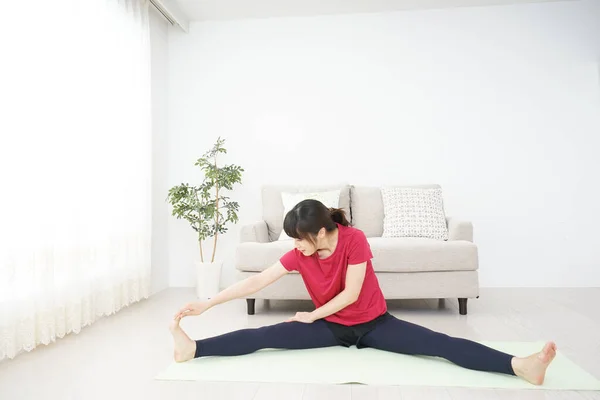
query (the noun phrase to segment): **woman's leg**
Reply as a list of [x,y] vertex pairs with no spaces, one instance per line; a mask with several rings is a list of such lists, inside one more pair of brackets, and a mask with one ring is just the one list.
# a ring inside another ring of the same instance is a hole
[[333,334],[323,321],[316,321],[312,323],[286,322],[262,327],[235,331],[218,336],[196,341],[196,348],[195,357],[212,356],[231,356],[251,353],[264,348],[287,349],[306,349],[336,346],[337,342]]
[[174,321],[171,326],[171,331],[174,337],[175,345],[175,360],[180,362],[195,358],[207,356],[231,356],[247,354],[266,348],[287,349],[304,349],[336,346],[338,344],[333,334],[324,321],[319,320],[309,324],[297,322],[285,322],[264,327],[238,330],[221,335],[201,340],[192,340],[183,331],[179,325],[178,321]]
[[554,357],[556,349],[553,343],[546,346],[543,351],[528,358],[516,358],[511,355],[499,351],[470,340],[452,337],[400,319],[390,316],[360,340],[360,344],[364,346],[404,354],[442,357],[456,364],[469,369],[521,376],[533,383],[541,384],[547,367]]

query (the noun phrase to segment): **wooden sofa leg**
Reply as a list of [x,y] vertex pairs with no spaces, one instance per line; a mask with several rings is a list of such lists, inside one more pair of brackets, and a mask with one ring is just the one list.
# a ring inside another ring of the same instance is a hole
[[250,315],[254,315],[255,313],[255,299],[246,299],[247,301],[247,314]]
[[459,311],[460,315],[466,315],[467,313],[467,298],[460,298],[458,299],[459,303]]

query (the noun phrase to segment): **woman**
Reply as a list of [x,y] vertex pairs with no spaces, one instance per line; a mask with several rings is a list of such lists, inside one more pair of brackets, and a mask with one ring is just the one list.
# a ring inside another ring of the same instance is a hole
[[[204,356],[227,356],[247,354],[265,348],[290,349],[307,349],[340,345],[345,346],[369,347],[403,354],[437,356],[469,369],[516,375],[535,385],[543,384],[547,367],[556,356],[556,345],[549,341],[540,352],[525,358],[516,357],[465,339],[451,337],[396,318],[387,312],[386,303],[371,263],[372,254],[364,232],[349,225],[343,210],[328,208],[317,200],[306,200],[297,204],[284,218],[284,230],[295,242],[295,248],[286,253],[272,266],[259,274],[234,284],[209,301],[188,304],[176,314],[170,328],[174,338],[174,356],[177,363]],[[191,340],[180,327],[179,322],[183,317],[201,314],[210,308],[233,299],[248,297],[292,271],[299,272],[316,307],[313,312],[300,312],[286,322],[254,329],[245,329],[202,340]]]

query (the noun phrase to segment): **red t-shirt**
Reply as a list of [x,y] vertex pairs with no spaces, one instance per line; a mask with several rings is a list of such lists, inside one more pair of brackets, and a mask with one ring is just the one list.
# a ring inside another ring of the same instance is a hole
[[338,242],[334,251],[331,255],[322,260],[316,252],[310,256],[306,256],[296,249],[291,250],[281,257],[280,261],[287,270],[299,272],[314,304],[318,308],[330,301],[344,289],[348,266],[367,262],[365,278],[357,301],[343,309],[325,318],[328,321],[350,326],[370,321],[378,317],[387,311],[386,303],[373,269],[371,260],[373,256],[368,242],[364,233],[358,229],[337,224],[339,229]]

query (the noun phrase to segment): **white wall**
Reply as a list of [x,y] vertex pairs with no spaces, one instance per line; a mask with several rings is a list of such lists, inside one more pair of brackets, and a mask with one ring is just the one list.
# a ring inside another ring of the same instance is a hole
[[150,7],[151,54],[152,84],[152,120],[153,150],[152,213],[153,217],[152,226],[152,275],[151,292],[155,293],[168,287],[169,283],[168,247],[167,225],[169,211],[165,202],[167,186],[167,110],[167,96],[168,88],[167,84],[168,70],[168,24],[153,7]]
[[[241,203],[241,224],[260,219],[260,185],[275,183],[326,183],[343,181],[358,185],[374,185],[437,182],[444,187],[447,213],[473,221],[480,252],[481,286],[600,286],[600,254],[598,236],[600,193],[598,189],[600,115],[598,7],[590,1],[494,7],[299,18],[283,18],[192,24],[189,34],[174,32],[169,36],[169,103],[168,185],[200,180],[192,164],[221,134],[230,152],[224,160],[245,167],[244,184],[230,195]],[[185,222],[168,218],[170,286],[194,285],[193,261],[198,258],[194,233]],[[224,286],[231,283],[239,225],[220,240],[219,253],[225,259]]]

